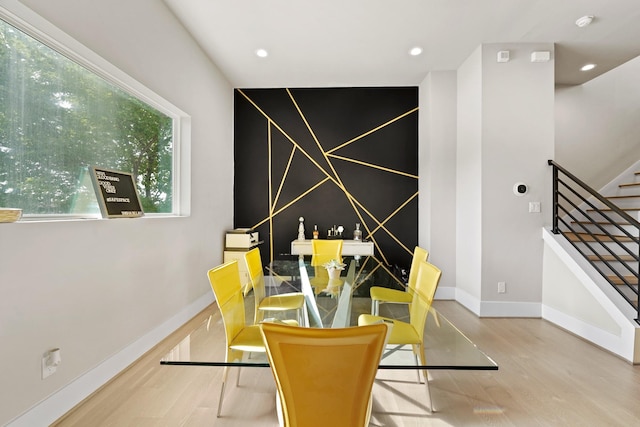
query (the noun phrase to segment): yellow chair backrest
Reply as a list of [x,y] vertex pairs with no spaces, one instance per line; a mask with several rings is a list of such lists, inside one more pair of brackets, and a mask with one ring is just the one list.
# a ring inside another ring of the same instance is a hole
[[282,408],[283,425],[287,427],[342,426],[356,427],[368,425],[370,399],[373,383],[384,346],[388,326],[383,323],[359,327],[341,328],[307,328],[268,323],[263,323],[261,327],[270,364],[276,383]]
[[252,286],[254,291],[255,307],[254,320],[258,318],[258,307],[261,301],[265,298],[266,294],[265,288],[263,267],[260,254],[259,248],[255,248],[245,253],[245,259]]
[[342,262],[342,251],[343,241],[340,239],[331,240],[317,239],[312,239],[312,255],[311,266],[319,266],[330,261],[330,260],[335,259]]
[[420,261],[417,270],[416,285],[414,289],[414,293],[410,309],[410,322],[414,329],[420,333],[424,331],[427,315],[430,309],[441,275],[441,270],[426,261]]
[[417,246],[414,249],[411,266],[410,267],[408,280],[407,287],[407,291],[413,294],[417,277],[417,274],[421,261],[428,261],[429,252],[425,249]]
[[[229,262],[213,268],[208,271],[208,277],[218,306],[222,316],[225,331],[227,346],[240,332],[245,326],[245,317],[244,300],[237,259]],[[232,361],[235,357],[234,352],[228,348],[227,355],[227,361]]]

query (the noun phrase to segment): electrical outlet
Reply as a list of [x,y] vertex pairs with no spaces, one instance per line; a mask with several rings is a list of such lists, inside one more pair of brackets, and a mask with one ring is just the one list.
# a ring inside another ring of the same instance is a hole
[[54,348],[44,353],[41,360],[42,372],[42,379],[45,379],[56,372],[57,368],[61,364],[60,348]]
[[497,292],[500,293],[506,293],[506,282],[498,282],[498,287]]
[[51,365],[49,362],[49,356],[48,354],[44,356],[43,355],[41,365],[42,363],[42,379],[45,379],[52,375],[56,372],[57,368],[57,366]]

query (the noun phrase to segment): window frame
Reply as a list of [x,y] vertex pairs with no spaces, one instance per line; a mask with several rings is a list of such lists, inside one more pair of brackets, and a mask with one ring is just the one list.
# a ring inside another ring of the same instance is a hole
[[[172,207],[170,213],[146,213],[142,218],[190,216],[190,201],[188,197],[190,185],[188,174],[189,159],[181,154],[190,149],[191,117],[167,100],[109,62],[96,53],[79,42],[21,3],[15,0],[0,0],[0,18],[11,25],[63,56],[132,96],[171,118],[173,123],[172,188]],[[101,215],[81,214],[23,214],[20,222],[101,219]]]

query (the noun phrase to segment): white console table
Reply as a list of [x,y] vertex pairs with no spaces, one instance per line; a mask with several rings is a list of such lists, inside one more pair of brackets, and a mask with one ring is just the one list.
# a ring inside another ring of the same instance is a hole
[[[347,256],[353,256],[357,255],[366,256],[374,256],[374,246],[372,241],[348,240],[343,240],[342,255]],[[308,239],[309,240],[293,240],[291,243],[291,255],[312,255],[312,240]]]

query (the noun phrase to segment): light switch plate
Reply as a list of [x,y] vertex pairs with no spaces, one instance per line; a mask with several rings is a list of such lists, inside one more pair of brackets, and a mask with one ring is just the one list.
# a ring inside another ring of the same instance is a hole
[[529,213],[540,213],[541,211],[541,206],[540,202],[529,202]]

